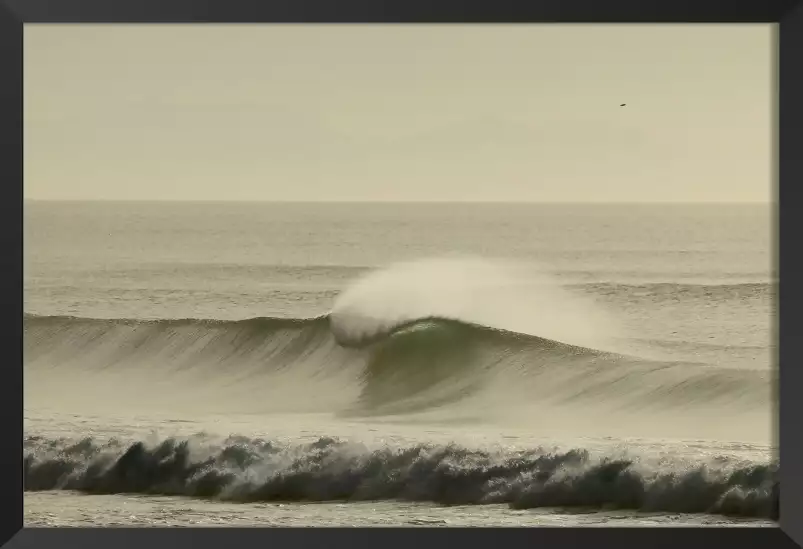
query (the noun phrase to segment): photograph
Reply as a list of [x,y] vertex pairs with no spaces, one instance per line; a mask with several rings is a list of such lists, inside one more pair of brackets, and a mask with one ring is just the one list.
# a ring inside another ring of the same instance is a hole
[[23,28],[23,399],[23,510],[25,527],[777,527],[779,514],[776,213],[777,29],[765,24],[28,24]]

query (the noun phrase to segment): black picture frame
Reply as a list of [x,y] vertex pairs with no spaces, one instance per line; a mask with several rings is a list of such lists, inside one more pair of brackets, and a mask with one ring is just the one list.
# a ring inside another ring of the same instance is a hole
[[[485,546],[493,544],[532,543],[542,546],[606,545],[667,547],[756,546],[790,547],[803,544],[803,439],[794,419],[803,406],[795,397],[803,372],[797,353],[795,323],[803,304],[796,281],[803,277],[795,253],[799,246],[792,236],[799,219],[796,185],[803,180],[803,4],[800,0],[714,0],[647,2],[639,0],[571,0],[440,1],[402,0],[383,2],[376,0],[276,0],[269,2],[242,0],[3,0],[0,4],[0,184],[0,217],[3,252],[0,266],[2,327],[0,333],[3,361],[0,391],[2,437],[0,447],[0,508],[0,543],[10,547],[215,547],[234,544],[244,547],[372,544]],[[251,528],[200,529],[52,529],[22,528],[23,371],[22,367],[23,289],[23,27],[25,23],[80,23],[232,22],[477,23],[575,22],[580,23],[630,22],[691,23],[777,23],[778,143],[775,257],[778,275],[790,281],[778,294],[778,435],[781,467],[779,528],[641,528],[387,529],[285,529]]]

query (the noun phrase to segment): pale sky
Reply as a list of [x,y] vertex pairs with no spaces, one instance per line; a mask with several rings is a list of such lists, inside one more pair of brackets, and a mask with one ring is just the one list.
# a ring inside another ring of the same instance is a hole
[[28,199],[195,200],[307,200],[637,201],[768,201],[772,200],[775,32],[769,25],[25,25],[25,194]]

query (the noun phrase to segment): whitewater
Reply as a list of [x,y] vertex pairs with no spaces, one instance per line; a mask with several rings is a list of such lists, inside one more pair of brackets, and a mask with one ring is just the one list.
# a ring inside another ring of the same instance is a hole
[[[760,229],[769,212],[741,207],[666,211],[565,208],[560,215],[532,206],[391,207],[296,205],[291,213],[269,206],[220,206],[225,215],[215,222],[201,205],[116,205],[114,213],[92,205],[26,205],[26,314],[24,319],[26,520],[30,524],[206,524],[677,525],[770,525],[778,513],[777,463],[773,450],[773,372],[770,324],[774,284]],[[642,242],[646,230],[675,238]],[[693,222],[698,225],[695,239],[683,238]],[[509,236],[532,234],[529,242]]]

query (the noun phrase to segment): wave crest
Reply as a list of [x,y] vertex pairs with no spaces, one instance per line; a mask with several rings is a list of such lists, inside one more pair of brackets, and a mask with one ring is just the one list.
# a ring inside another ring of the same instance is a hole
[[360,345],[362,341],[372,341],[402,326],[407,326],[426,319],[448,319],[464,323],[514,332],[591,348],[606,348],[612,344],[613,320],[587,299],[569,293],[547,275],[529,266],[469,257],[454,257],[438,259],[426,259],[395,264],[369,273],[356,281],[338,297],[330,314],[332,332],[339,342],[348,345]]

